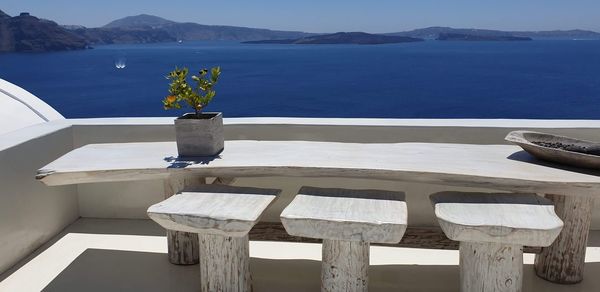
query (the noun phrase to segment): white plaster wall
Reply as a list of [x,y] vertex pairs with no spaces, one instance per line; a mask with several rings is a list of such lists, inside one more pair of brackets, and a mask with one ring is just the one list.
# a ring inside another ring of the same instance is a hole
[[46,103],[25,90],[7,81],[0,79],[0,135],[6,133],[33,125],[59,119],[64,119],[64,117]]
[[34,179],[37,169],[72,149],[72,132],[69,126],[46,123],[6,134],[0,134],[0,274],[9,268],[22,258],[28,255],[79,217],[78,206],[78,199],[75,186],[55,187],[48,187]]
[[[600,121],[552,121],[510,120],[384,120],[362,119],[299,119],[254,118],[250,119],[225,119],[226,139],[287,140],[305,140],[371,143],[376,142],[432,142],[490,144],[502,144],[504,136],[509,132],[516,129],[528,129],[549,132],[600,141]],[[406,191],[409,210],[409,224],[416,226],[431,226],[436,225],[428,199],[428,195],[435,192],[449,190],[476,190],[416,183],[405,183],[385,181],[320,178],[246,178],[237,180],[236,184],[261,187],[276,187],[284,189],[281,199],[265,213],[264,221],[277,221],[281,211],[293,197],[301,185],[361,188],[375,188]],[[162,186],[159,182],[119,182],[121,183],[85,184],[78,186],[80,212],[82,217],[117,218],[146,218],[145,210],[150,205],[163,199]],[[76,147],[91,143],[137,141],[164,141],[173,140],[172,118],[160,118],[156,119],[128,119],[74,120],[74,142]],[[594,214],[593,228],[600,229],[600,211]],[[600,208],[600,200],[595,204]]]
[[[174,139],[173,118],[126,118],[110,119],[57,120],[39,124],[0,135],[0,273],[30,253],[79,217],[122,218],[146,218],[145,210],[150,205],[163,199],[162,184],[156,181],[86,184],[76,186],[48,187],[34,179],[36,170],[74,148],[90,143],[149,141],[165,141]],[[600,121],[538,121],[516,120],[403,120],[254,118],[250,119],[226,119],[226,139],[339,141],[344,142],[438,142],[492,144],[504,143],[503,136],[513,129],[530,129],[568,135],[593,140],[600,141]],[[263,220],[277,221],[281,210],[293,197],[301,185],[359,188],[376,188],[406,191],[409,208],[409,224],[416,226],[431,226],[436,224],[427,198],[429,194],[438,191],[460,189],[426,184],[382,181],[322,178],[243,178],[235,184],[263,187],[278,187],[284,189],[283,196],[267,213]],[[593,219],[593,229],[600,229],[600,212],[596,212]],[[600,207],[600,199],[595,206]]]

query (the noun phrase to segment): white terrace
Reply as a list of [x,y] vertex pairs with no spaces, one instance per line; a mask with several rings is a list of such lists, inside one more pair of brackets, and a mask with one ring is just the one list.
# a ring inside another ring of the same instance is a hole
[[[497,173],[499,179],[490,184],[472,174],[484,164],[496,165],[501,160],[461,161],[470,157],[451,157],[438,165],[422,165],[419,157],[443,155],[433,143],[445,143],[443,149],[497,149],[496,154],[507,156],[512,148],[502,139],[509,131],[523,129],[541,131],[600,141],[600,121],[528,120],[427,120],[365,119],[243,118],[225,118],[226,150],[244,156],[243,147],[258,147],[255,153],[271,153],[267,158],[254,157],[264,168],[292,166],[286,171],[264,176],[264,171],[247,167],[237,170],[234,186],[281,189],[282,193],[266,210],[249,235],[250,269],[254,291],[317,291],[321,288],[322,248],[320,241],[288,235],[281,225],[280,216],[285,207],[292,206],[285,213],[289,231],[325,238],[329,249],[332,242],[346,238],[344,234],[334,236],[308,226],[323,226],[301,216],[314,216],[318,208],[302,209],[304,202],[319,202],[319,198],[302,197],[290,204],[303,185],[324,188],[373,189],[406,193],[406,198],[393,204],[374,202],[372,208],[407,207],[407,226],[406,233],[399,225],[394,236],[403,235],[401,244],[371,244],[368,272],[369,291],[460,291],[458,242],[464,239],[450,231],[458,221],[448,218],[447,201],[436,201],[436,214],[428,195],[448,191],[486,192],[542,190],[547,193],[592,190],[597,180],[593,174],[574,172],[566,176],[558,170],[519,165],[519,173]],[[165,230],[147,217],[148,207],[164,200],[164,186],[161,175],[144,177],[141,170],[117,181],[94,182],[93,178],[104,170],[85,176],[64,176],[75,184],[51,183],[60,173],[52,174],[43,182],[36,180],[37,171],[70,151],[89,144],[135,142],[166,142],[174,140],[173,118],[132,118],[66,119],[37,98],[20,88],[0,79],[0,291],[199,291],[200,275],[198,265],[173,265],[168,262]],[[600,212],[595,212],[592,217],[582,282],[570,285],[555,284],[536,276],[533,267],[535,255],[541,248],[526,247],[523,257],[523,291],[600,291],[600,220]],[[355,169],[357,160],[364,166],[375,162],[352,157],[352,147],[373,152],[399,148],[375,160],[380,170],[374,175],[363,175]],[[512,243],[541,244],[552,239],[560,225],[550,217],[551,226],[535,241],[514,235]],[[208,166],[193,166],[191,172],[224,174],[231,160],[224,159]],[[544,201],[538,206],[529,202],[528,221],[543,229],[529,214],[539,214],[537,218],[552,215]],[[395,178],[412,158],[421,172]],[[444,230],[455,242],[444,237],[435,216],[446,218]],[[483,214],[502,210],[494,208],[486,212],[468,211],[474,215],[460,220],[473,220]],[[441,177],[426,173],[430,168],[456,174]],[[386,233],[374,233],[370,240],[386,242]],[[95,157],[99,165],[117,157],[119,153],[105,157]],[[317,144],[310,142],[326,142],[320,151],[308,151]],[[543,184],[532,185],[523,183],[528,176]],[[306,167],[308,163],[324,166],[320,172]],[[600,199],[586,206],[594,210],[600,207]],[[337,176],[331,170],[349,168],[344,174]],[[406,222],[392,214],[396,226]],[[335,201],[350,207],[357,207],[352,202]],[[146,165],[144,169],[159,169],[160,165]],[[86,168],[85,162],[72,167]],[[513,219],[515,226],[525,221]],[[483,148],[476,145],[498,145]],[[144,152],[134,153],[144,158]],[[483,152],[479,157],[491,157]]]

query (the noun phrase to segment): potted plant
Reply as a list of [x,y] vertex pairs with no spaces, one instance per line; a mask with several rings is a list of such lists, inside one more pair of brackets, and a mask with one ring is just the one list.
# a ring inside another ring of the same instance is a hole
[[201,70],[197,76],[195,75],[191,77],[193,82],[189,84],[187,79],[189,71],[188,68],[176,69],[170,72],[166,79],[170,79],[169,90],[169,94],[163,101],[164,109],[178,109],[182,107],[182,101],[195,111],[178,117],[175,121],[175,125],[177,148],[179,156],[212,156],[217,154],[223,150],[224,146],[223,124],[221,112],[203,112],[204,108],[212,101],[216,94],[214,87],[217,83],[221,74],[220,67],[215,67],[210,70],[205,69]]

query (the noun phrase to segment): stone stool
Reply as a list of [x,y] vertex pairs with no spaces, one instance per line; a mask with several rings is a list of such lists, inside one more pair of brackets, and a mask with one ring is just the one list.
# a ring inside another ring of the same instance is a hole
[[290,235],[323,239],[322,254],[322,291],[368,291],[368,284],[369,252],[370,242],[381,243],[398,243],[403,236],[407,226],[407,209],[404,193],[376,190],[355,190],[302,187],[296,197],[284,210],[281,215],[281,220],[286,230]]
[[221,185],[205,185],[186,190],[161,202],[150,207],[147,212],[150,218],[158,223],[166,229],[194,233],[198,233],[201,283],[201,291],[207,292],[218,291],[231,291],[241,292],[250,291],[251,285],[249,266],[249,244],[248,233],[257,222],[264,211],[276,198],[280,190],[225,186]]
[[434,194],[430,196],[439,224],[448,238],[455,241],[460,241],[460,291],[465,292],[521,291],[522,287],[523,261],[523,246],[542,247],[549,246],[558,236],[563,226],[563,221],[555,214],[553,202],[534,194],[501,194],[445,192]]

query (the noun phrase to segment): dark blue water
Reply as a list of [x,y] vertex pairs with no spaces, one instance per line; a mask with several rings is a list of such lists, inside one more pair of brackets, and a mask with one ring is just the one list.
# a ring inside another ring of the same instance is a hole
[[[208,109],[222,111],[229,117],[258,116],[433,118],[573,118],[600,119],[600,41],[469,42],[429,42],[372,46],[344,45],[301,46],[297,45],[250,45],[222,42],[112,46],[104,46],[85,51],[35,54],[0,54],[0,77],[23,87],[43,99],[67,117],[174,116],[180,112],[163,111],[161,100],[167,93],[167,82],[163,76],[175,66],[188,66],[193,69],[221,65],[223,71],[216,98]],[[117,69],[114,63],[120,59],[126,60],[126,69]]]

